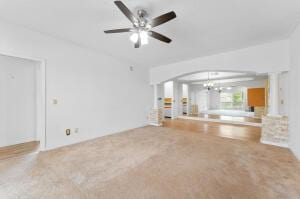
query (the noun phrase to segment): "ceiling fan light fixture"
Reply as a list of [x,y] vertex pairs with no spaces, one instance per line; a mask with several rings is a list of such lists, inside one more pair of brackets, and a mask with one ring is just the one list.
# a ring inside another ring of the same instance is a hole
[[142,45],[147,45],[148,43],[148,33],[145,31],[142,31],[140,32],[141,42]]
[[148,23],[146,26],[146,27],[149,31],[152,27],[151,24]]
[[138,40],[138,33],[134,32],[136,33],[134,33],[130,36],[130,40],[134,43],[136,43]]
[[138,16],[134,15],[122,1],[118,0],[113,2],[115,3],[115,4],[119,9],[128,19],[132,24],[134,28],[126,28],[109,30],[105,30],[104,33],[108,34],[112,33],[116,33],[135,32],[130,36],[130,40],[134,43],[134,48],[140,48],[141,45],[145,45],[148,44],[148,38],[149,36],[160,41],[167,43],[171,43],[171,39],[163,35],[152,30],[152,28],[159,26],[176,18],[176,13],[173,11],[164,14],[150,20],[146,19],[147,13],[145,10],[138,10]]
[[139,31],[141,32],[137,32],[133,33],[130,37],[130,40],[134,43],[138,42],[138,38],[140,34],[141,40],[141,45],[147,45],[149,43],[148,40],[149,36],[147,32],[145,31]]

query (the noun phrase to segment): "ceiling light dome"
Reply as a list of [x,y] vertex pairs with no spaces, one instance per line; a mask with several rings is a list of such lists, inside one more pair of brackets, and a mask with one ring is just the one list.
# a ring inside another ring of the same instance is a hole
[[145,45],[149,43],[148,40],[148,32],[146,31],[139,31],[141,32],[137,32],[133,33],[130,37],[130,39],[133,43],[137,43],[139,38],[139,35],[141,40],[141,45]]
[[138,33],[134,33],[130,36],[130,40],[134,43],[136,43],[138,40]]

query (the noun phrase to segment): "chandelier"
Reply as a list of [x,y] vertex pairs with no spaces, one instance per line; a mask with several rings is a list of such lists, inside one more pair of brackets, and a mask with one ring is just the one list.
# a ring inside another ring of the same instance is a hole
[[223,90],[223,87],[215,87],[214,90],[219,92],[220,94]]
[[202,85],[208,90],[210,90],[214,87],[214,83],[210,80],[210,72],[208,72],[208,77],[207,82]]
[[230,86],[228,87],[215,87],[214,90],[219,92],[220,93],[223,91],[225,90],[223,89],[230,90],[233,88]]

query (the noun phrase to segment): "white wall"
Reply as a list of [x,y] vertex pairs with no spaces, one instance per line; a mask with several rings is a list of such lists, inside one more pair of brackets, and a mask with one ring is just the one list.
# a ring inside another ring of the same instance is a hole
[[300,108],[299,104],[300,100],[300,86],[299,88],[300,82],[300,25],[292,35],[290,40],[291,48],[291,63],[289,75],[290,81],[289,104],[289,113],[290,123],[289,127],[290,131],[290,147],[296,156],[300,159],[300,124],[299,120],[300,116]]
[[180,109],[180,93],[179,88],[181,88],[180,84],[177,82],[173,82],[173,95],[172,112],[172,119],[176,119],[178,117]]
[[289,77],[289,72],[284,72],[280,75],[279,80],[279,114],[281,115],[288,116],[289,112]]
[[177,83],[177,89],[178,101],[177,105],[178,103],[178,115],[182,115],[183,111],[182,101],[183,95],[183,84],[181,83]]
[[157,86],[157,90],[158,104],[158,108],[163,108],[164,106],[164,84],[160,84]]
[[209,109],[211,110],[220,109],[220,94],[219,92],[214,90],[210,90],[209,93]]
[[197,101],[196,103],[198,106],[198,111],[200,112],[205,110],[209,110],[210,108],[210,96],[208,91],[206,90],[198,90],[200,91],[196,92],[196,98],[197,96],[196,101]]
[[164,97],[167,98],[173,98],[173,81],[169,81],[169,82],[164,83]]
[[189,87],[190,101],[191,105],[196,104],[197,100],[196,99],[196,93],[193,85],[190,85]]
[[207,89],[204,89],[203,86],[199,85],[192,85],[190,86],[191,100],[191,105],[195,104],[198,105],[198,111],[200,112],[206,110],[208,110],[210,106],[210,101]]
[[222,84],[222,86],[226,87],[235,86],[239,87],[256,88],[265,88],[267,83],[267,78],[265,79],[257,79],[248,81],[236,82]]
[[12,145],[36,140],[37,136],[36,125],[37,98],[36,85],[36,75],[37,63],[32,61],[6,56],[0,55],[0,126],[0,147]]
[[182,98],[188,98],[188,85],[186,84],[182,84]]
[[189,115],[191,111],[192,100],[192,96],[191,91],[192,89],[190,84],[187,85],[188,91],[188,95],[187,99],[188,97],[187,106],[187,115]]
[[[137,66],[134,67],[134,71],[129,70],[130,65],[90,49],[83,48],[74,44],[57,39],[20,27],[0,21],[0,52],[19,54],[26,56],[40,58],[46,60],[46,105],[47,113],[46,117],[47,135],[47,148],[52,148],[74,143],[141,126],[146,124],[147,120],[147,115],[153,104],[153,92],[149,84],[148,73],[148,69]],[[71,136],[65,136],[65,128],[79,128],[78,134],[72,132]],[[58,105],[52,104],[52,99],[58,99]]]
[[241,71],[261,73],[273,72],[288,71],[289,69],[289,44],[288,40],[283,40],[274,42],[233,51],[210,56],[197,58],[195,59],[185,61],[153,68],[150,71],[150,80],[151,84],[159,83],[185,74],[202,71]]

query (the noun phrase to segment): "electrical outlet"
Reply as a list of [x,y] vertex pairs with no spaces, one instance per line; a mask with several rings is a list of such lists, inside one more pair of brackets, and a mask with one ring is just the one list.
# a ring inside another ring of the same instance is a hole
[[79,128],[75,128],[74,131],[75,133],[79,133]]
[[59,104],[58,103],[58,100],[57,99],[53,99],[52,103],[55,105]]
[[66,129],[65,131],[67,136],[70,136],[71,132],[71,129]]

